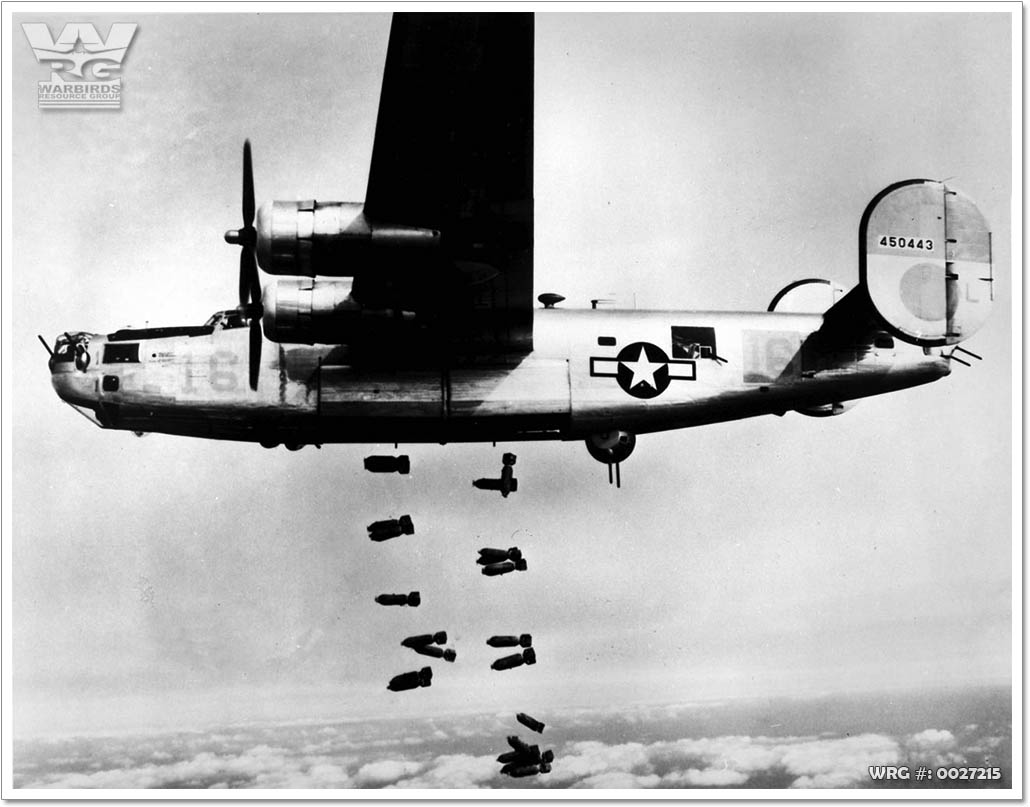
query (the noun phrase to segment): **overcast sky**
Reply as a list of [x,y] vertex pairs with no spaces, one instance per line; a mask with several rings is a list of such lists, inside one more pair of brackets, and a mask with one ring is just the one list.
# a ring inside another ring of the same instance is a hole
[[[964,345],[985,359],[929,386],[862,402],[843,417],[818,420],[793,414],[642,437],[616,492],[582,444],[403,446],[414,462],[410,477],[373,477],[360,469],[372,447],[332,446],[293,453],[247,445],[98,430],[56,399],[36,333],[194,323],[235,302],[238,253],[221,239],[238,221],[242,140],[252,139],[258,199],[360,200],[364,195],[389,24],[388,15],[160,15],[127,13],[88,19],[139,23],[124,68],[121,111],[38,111],[35,82],[48,78],[18,27],[12,30],[14,261],[4,279],[15,306],[7,356],[14,383],[13,679],[16,733],[36,733],[278,717],[375,717],[595,705],[1009,681],[1011,666],[1011,20],[1007,14],[538,14],[536,26],[536,292],[559,291],[576,307],[610,293],[639,307],[761,311],[784,285],[807,276],[857,283],[857,227],[866,203],[886,185],[910,177],[948,178],[978,203],[993,228],[997,299],[992,319]],[[397,645],[409,633],[442,629],[451,635],[458,663],[436,665],[431,689],[391,694],[385,682],[424,660]],[[489,634],[532,632],[539,664],[502,674],[490,670]],[[528,572],[491,580],[477,573],[476,549],[516,544],[526,553]],[[515,450],[520,490],[508,499],[471,489],[470,479],[498,472],[502,450]],[[365,524],[410,513],[417,535],[372,545]],[[419,589],[419,610],[379,608],[375,594]],[[14,22],[47,21],[56,32],[70,17],[32,13]]]

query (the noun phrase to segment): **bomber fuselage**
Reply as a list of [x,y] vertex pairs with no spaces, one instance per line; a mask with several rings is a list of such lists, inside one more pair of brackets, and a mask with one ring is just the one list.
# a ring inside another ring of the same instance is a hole
[[488,441],[539,439],[576,439],[612,429],[646,433],[797,410],[810,414],[834,414],[841,402],[923,384],[949,374],[949,362],[936,350],[924,350],[878,333],[865,343],[824,350],[812,336],[824,319],[814,314],[544,309],[536,312],[533,352],[515,357],[480,357],[472,362],[396,362],[392,369],[362,367],[343,347],[263,343],[256,391],[247,383],[251,330],[239,320],[194,328],[153,329],[61,338],[50,363],[53,385],[63,400],[89,413],[103,428],[292,445],[333,443]]

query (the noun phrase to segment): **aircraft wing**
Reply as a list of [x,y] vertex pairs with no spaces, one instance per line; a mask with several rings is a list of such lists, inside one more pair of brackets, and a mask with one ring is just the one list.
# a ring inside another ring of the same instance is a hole
[[430,284],[457,349],[475,352],[522,352],[532,349],[533,233],[533,115],[534,25],[532,13],[397,13],[393,17],[364,211],[368,221],[439,229],[441,258],[408,285]]

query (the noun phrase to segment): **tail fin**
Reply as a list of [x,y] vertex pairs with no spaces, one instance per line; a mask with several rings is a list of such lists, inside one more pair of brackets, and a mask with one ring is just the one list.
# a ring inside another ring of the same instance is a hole
[[877,195],[866,208],[860,224],[860,280],[877,315],[898,338],[922,346],[954,345],[973,334],[986,321],[993,299],[993,280],[991,258],[991,234],[987,222],[971,199],[939,182],[919,178],[894,184]]

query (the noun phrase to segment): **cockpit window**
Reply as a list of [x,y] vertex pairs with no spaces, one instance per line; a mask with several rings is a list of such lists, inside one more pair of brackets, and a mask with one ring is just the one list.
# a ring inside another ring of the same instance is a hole
[[245,323],[239,310],[232,309],[217,312],[210,317],[205,324],[205,326],[218,330],[230,329],[244,327]]
[[109,343],[104,346],[103,364],[128,363],[139,363],[139,343]]

